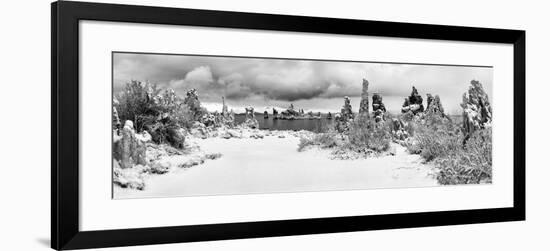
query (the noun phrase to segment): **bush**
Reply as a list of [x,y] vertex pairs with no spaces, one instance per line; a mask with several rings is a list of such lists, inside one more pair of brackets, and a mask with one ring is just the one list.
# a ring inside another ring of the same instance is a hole
[[425,126],[417,127],[415,131],[414,142],[410,147],[415,148],[417,152],[420,148],[420,154],[428,161],[432,160],[439,157],[445,157],[454,153],[461,150],[463,137],[459,134],[452,133],[440,128]]
[[144,122],[154,120],[158,113],[152,98],[160,93],[160,91],[156,85],[132,80],[131,82],[126,84],[125,89],[116,96],[119,104],[115,104],[120,119],[124,124],[124,121],[129,120],[134,122],[134,126],[138,132],[143,131]]
[[318,145],[322,148],[331,148],[337,146],[337,139],[338,135],[332,131],[330,131],[326,133],[319,133],[310,138],[306,138],[304,137],[300,138],[300,141],[298,147],[298,151],[303,151],[308,146],[314,145]]
[[487,129],[476,131],[468,138],[461,132],[460,127],[449,119],[438,116],[427,116],[422,124],[409,122],[414,129],[415,133],[411,144],[407,144],[408,151],[412,153],[418,153],[427,161],[432,161],[439,170],[437,177],[440,184],[478,184],[484,182],[491,182],[492,176],[492,134],[491,129]]
[[450,155],[446,158],[440,158],[435,161],[436,166],[440,169],[438,176],[438,181],[442,184],[477,184],[492,181],[492,134],[491,129],[484,129],[474,132],[471,136],[465,143],[464,148]]
[[333,132],[326,132],[328,133],[323,133],[319,134],[314,137],[314,141],[319,143],[318,144],[323,148],[331,148],[337,145],[337,141],[336,139],[337,135]]
[[180,104],[178,108],[172,111],[172,112],[170,116],[174,122],[174,123],[183,128],[185,128],[190,129],[192,126],[194,121],[193,118],[193,114],[188,107],[184,104]]
[[315,127],[313,131],[313,132],[318,133],[325,133],[330,131],[334,126],[326,121],[328,120],[326,119],[322,119],[315,122],[318,122]]
[[115,106],[121,121],[129,120],[133,121],[137,132],[145,130],[151,134],[152,138],[155,143],[169,143],[175,147],[182,148],[184,139],[182,135],[179,131],[180,128],[190,128],[194,121],[194,114],[184,102],[182,98],[176,95],[174,91],[169,89],[163,91],[153,84],[136,81],[132,81],[126,84],[124,91],[120,92],[116,97],[118,101]]
[[391,138],[390,130],[385,123],[377,123],[372,119],[367,119],[369,118],[359,116],[351,125],[348,135],[350,144],[358,148],[366,148],[377,152],[381,152],[389,150],[390,146]]
[[420,153],[428,162],[436,158],[451,155],[461,149],[464,137],[456,125],[449,120],[436,116],[426,116],[424,120],[412,121],[408,122],[405,128],[409,134],[414,136],[413,140],[407,144],[407,148],[410,153]]
[[157,108],[159,112],[163,114],[162,118],[165,124],[169,124],[173,126],[176,126],[184,128],[190,128],[195,120],[194,119],[193,113],[189,107],[185,104],[183,99],[175,94],[174,90],[165,90],[160,99],[160,104]]
[[300,137],[300,141],[298,145],[298,151],[300,152],[304,151],[306,147],[310,146],[315,145],[314,141],[312,139],[308,138],[306,138],[302,137],[301,139]]
[[350,125],[347,134],[338,133],[335,129],[330,129],[322,133],[317,133],[309,137],[301,137],[298,147],[298,151],[302,151],[309,146],[317,145],[323,148],[335,148],[334,153],[337,155],[344,154],[346,159],[347,153],[351,153],[356,156],[360,155],[364,157],[368,156],[374,152],[379,153],[387,151],[390,149],[391,136],[389,123],[382,122],[376,123],[374,119],[370,119],[365,116],[358,116]]
[[138,132],[143,130],[148,126],[152,126],[158,122],[190,128],[194,120],[193,113],[189,107],[185,104],[183,99],[175,94],[174,90],[161,90],[156,85],[145,82],[132,81],[126,84],[125,89],[116,96],[119,104],[115,104],[119,117],[122,121],[129,120],[133,121]]

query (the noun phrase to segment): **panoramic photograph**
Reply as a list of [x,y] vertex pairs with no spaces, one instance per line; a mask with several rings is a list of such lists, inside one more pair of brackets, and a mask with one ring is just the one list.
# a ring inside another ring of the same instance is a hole
[[343,61],[315,59],[288,59],[227,56],[162,54],[125,52],[112,52],[112,199],[254,194],[429,187],[452,185],[492,184],[492,109],[493,67],[485,66]]

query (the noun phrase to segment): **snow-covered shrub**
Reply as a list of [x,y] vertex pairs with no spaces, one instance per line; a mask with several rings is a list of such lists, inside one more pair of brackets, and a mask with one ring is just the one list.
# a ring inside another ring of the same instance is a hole
[[441,116],[426,116],[423,123],[413,123],[414,131],[414,136],[407,146],[409,153],[419,153],[426,161],[433,162],[439,170],[437,177],[438,181],[442,184],[466,184],[473,183],[478,184],[482,182],[491,182],[492,176],[492,133],[490,128],[479,130],[466,137],[458,124],[454,123],[449,119]]
[[437,178],[441,184],[475,184],[491,182],[492,180],[492,133],[490,128],[476,131],[471,136],[465,143],[464,147],[459,151],[453,152],[445,158],[439,158],[434,161],[440,171]]
[[133,81],[126,84],[125,89],[116,96],[117,101],[114,105],[121,120],[129,120],[134,122],[136,131],[139,132],[146,130],[151,134],[152,138],[155,143],[169,143],[173,146],[179,148],[183,148],[185,133],[181,128],[190,128],[194,121],[194,114],[181,97],[177,96],[174,91],[170,89],[164,90],[159,89],[156,85],[145,82]]
[[298,151],[301,152],[303,151],[309,146],[315,145],[314,141],[310,138],[301,137],[298,146]]
[[156,85],[144,82],[132,80],[131,82],[127,83],[123,91],[122,91],[115,97],[118,102],[114,104],[119,116],[120,120],[123,121],[129,120],[133,122],[135,130],[141,133],[146,122],[154,120],[158,113],[158,109],[153,99],[153,97],[157,96],[160,92]]
[[349,143],[356,148],[366,148],[378,152],[382,152],[387,151],[390,147],[391,135],[387,126],[383,123],[376,123],[373,119],[358,117],[351,125],[349,132],[348,131]]
[[423,124],[413,123],[414,133],[414,138],[413,143],[408,145],[409,152],[414,153],[419,152],[421,156],[428,161],[432,160],[439,157],[445,157],[462,149],[462,145],[463,137],[461,133],[453,128],[454,126],[451,122],[444,119],[428,118]]
[[298,147],[298,151],[302,151],[306,149],[306,147],[314,145],[320,146],[322,148],[332,148],[337,146],[338,145],[338,141],[337,137],[339,137],[339,136],[335,131],[329,130],[328,132],[322,133],[313,134],[312,136],[304,136],[300,137],[300,141]]

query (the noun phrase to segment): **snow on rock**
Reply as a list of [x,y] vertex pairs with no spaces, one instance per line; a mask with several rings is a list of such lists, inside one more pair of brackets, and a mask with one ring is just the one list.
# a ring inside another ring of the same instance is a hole
[[152,136],[146,131],[141,132],[143,133],[136,134],[136,139],[139,141],[144,142],[148,142],[152,140]]
[[375,93],[372,97],[373,117],[374,115],[375,121],[376,122],[381,122],[385,121],[385,117],[386,109],[384,103],[382,102],[382,98],[381,94],[377,93]]
[[258,139],[262,139],[265,137],[261,134],[253,134],[249,136],[251,137],[250,138]]
[[256,120],[254,112],[254,108],[251,106],[245,108],[245,112],[246,112],[245,116],[246,116],[245,120],[243,124],[250,128],[255,129],[259,128],[259,122]]
[[120,161],[113,159],[113,182],[123,188],[128,188],[140,190],[144,190],[146,185],[145,181],[149,175],[159,175],[171,172],[174,167],[187,168],[203,164],[207,160],[215,160],[222,157],[222,153],[204,153],[195,142],[190,142],[186,145],[185,150],[177,149],[167,144],[158,145],[153,143],[147,143],[146,160],[146,165],[139,164],[135,165],[130,168],[123,168],[119,165]]
[[345,95],[344,100],[344,104],[341,110],[341,112],[336,118],[336,130],[339,132],[347,132],[349,129],[354,118],[354,115],[352,111],[351,101],[349,97]]
[[149,169],[149,173],[158,174],[163,174],[169,172],[169,171],[171,167],[171,163],[166,161],[158,161],[151,164]]
[[114,142],[114,146],[113,157],[120,162],[120,167],[124,169],[133,167],[135,165],[146,165],[146,142],[151,141],[151,136],[146,132],[140,134],[136,134],[134,130],[132,121],[127,120],[124,125],[123,129],[119,131],[120,135],[116,136]]
[[222,154],[220,153],[209,153],[211,154],[206,154],[205,156],[207,159],[214,160],[222,157]]
[[219,137],[227,139],[234,138],[242,138],[242,133],[238,131],[235,129],[221,128],[218,133]]
[[183,168],[189,168],[195,166],[201,165],[201,164],[205,163],[206,160],[213,160],[218,159],[222,157],[222,153],[208,153],[196,152],[198,153],[194,153],[187,157],[184,161],[180,161],[177,165],[178,167]]
[[182,163],[178,165],[178,167],[183,168],[188,168],[199,165],[204,163],[206,159],[205,156],[195,156],[193,157],[187,161]]
[[427,103],[426,114],[429,115],[435,115],[443,117],[445,117],[444,110],[443,105],[442,107],[441,101],[439,95],[435,95],[435,97],[430,94],[427,94]]
[[113,183],[118,185],[124,188],[129,188],[141,190],[145,189],[145,183],[143,178],[143,174],[144,166],[139,165],[134,168],[121,168],[117,161],[113,161]]
[[190,128],[190,133],[192,136],[201,138],[206,136],[208,133],[208,131],[206,127],[203,123],[196,121],[193,124],[191,130]]
[[472,80],[468,92],[463,94],[463,101],[461,105],[463,109],[463,127],[466,134],[470,134],[477,130],[491,127],[492,119],[492,110],[487,93],[485,92],[481,83],[475,80]]
[[402,120],[395,118],[392,119],[391,127],[391,131],[393,140],[401,144],[404,144],[404,141],[410,136],[406,129],[405,128],[405,122]]
[[404,103],[402,107],[402,113],[411,113],[414,115],[424,112],[423,100],[421,95],[419,95],[418,91],[413,85],[411,95],[405,99]]

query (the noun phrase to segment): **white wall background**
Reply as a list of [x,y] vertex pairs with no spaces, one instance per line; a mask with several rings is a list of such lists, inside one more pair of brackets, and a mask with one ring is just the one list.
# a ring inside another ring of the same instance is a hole
[[[527,222],[501,223],[331,234],[223,241],[123,248],[115,250],[334,250],[453,250],[548,249],[550,245],[547,241],[550,218],[550,191],[548,183],[550,172],[547,161],[547,145],[550,140],[545,123],[549,122],[546,102],[550,91],[547,75],[550,38],[546,23],[550,22],[545,1],[477,1],[471,0],[453,1],[407,0],[365,1],[341,0],[337,1],[291,0],[264,1],[244,0],[225,1],[221,0],[159,0],[155,1],[123,0],[106,0],[100,2],[109,2],[147,4],[193,8],[364,19],[521,29],[527,30]],[[0,250],[45,250],[49,248],[50,208],[50,35],[50,0],[23,0],[5,2],[0,12],[0,45],[1,92],[0,155],[1,159],[0,190],[1,196],[0,217]]]

